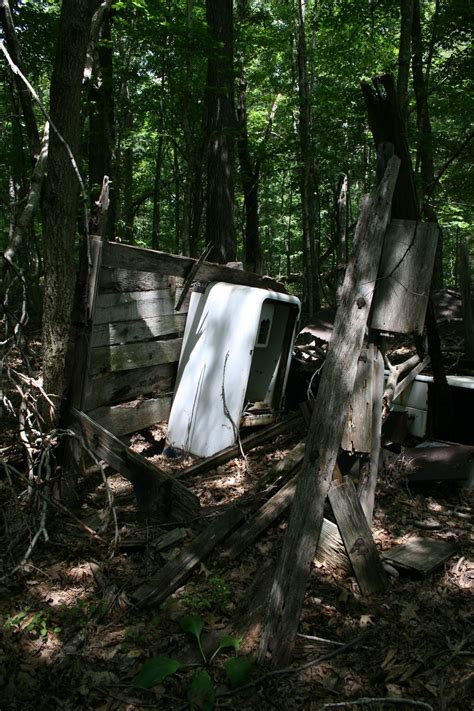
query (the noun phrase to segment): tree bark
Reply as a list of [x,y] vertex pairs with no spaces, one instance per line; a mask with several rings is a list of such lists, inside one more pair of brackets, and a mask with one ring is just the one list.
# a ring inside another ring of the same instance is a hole
[[214,244],[213,260],[223,263],[236,260],[236,242],[234,218],[234,137],[233,66],[233,0],[206,0],[206,14],[212,45],[209,50],[207,74],[206,99],[208,144],[207,183],[206,241]]
[[[76,274],[73,254],[76,232],[79,183],[67,149],[52,130],[49,143],[48,174],[45,181],[42,208],[44,232],[45,277],[43,335],[43,362],[45,390],[61,400],[63,396],[65,358],[68,339]],[[80,152],[82,122],[81,115],[81,91],[85,61],[94,4],[91,0],[63,0],[59,23],[59,31],[50,89],[50,115],[52,121],[76,158]]]
[[319,285],[319,264],[316,234],[316,211],[315,186],[314,151],[312,136],[312,117],[310,87],[308,76],[308,68],[306,42],[306,27],[305,22],[306,0],[298,0],[297,55],[298,77],[299,113],[299,130],[301,173],[301,196],[303,219],[303,236],[304,278],[305,282],[304,299],[306,316],[310,318],[320,308]]
[[397,92],[401,117],[405,128],[407,123],[408,101],[408,86],[410,65],[411,53],[411,40],[412,30],[413,8],[414,0],[400,0],[400,11],[401,15],[398,63]]

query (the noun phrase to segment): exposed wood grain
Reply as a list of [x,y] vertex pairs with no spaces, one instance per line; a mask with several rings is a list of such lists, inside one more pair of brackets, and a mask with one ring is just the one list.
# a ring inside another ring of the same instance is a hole
[[84,410],[88,411],[104,405],[112,405],[135,399],[141,395],[156,395],[172,392],[175,383],[177,368],[177,362],[132,370],[114,372],[94,377],[89,377],[86,384],[84,400]]
[[422,333],[424,326],[435,256],[439,227],[433,223],[422,223],[406,220],[393,220],[386,234],[371,318],[371,327],[379,330],[400,333]]
[[87,284],[87,312],[88,320],[92,320],[97,296],[100,270],[101,258],[103,242],[101,236],[92,236],[89,241],[89,257],[90,261]]
[[182,337],[170,340],[158,340],[148,342],[95,348],[91,349],[89,373],[93,374],[99,372],[110,372],[136,369],[149,366],[175,362],[179,360],[182,343]]
[[[171,274],[181,277],[186,277],[191,267],[195,264],[196,260],[190,258],[122,244],[109,242],[105,245],[102,264],[107,267],[152,272],[166,275]],[[199,273],[200,279],[208,281],[223,281],[231,283],[270,289],[279,292],[287,293],[284,287],[280,282],[266,276],[260,276],[256,274],[209,262],[205,262],[200,266]]]
[[394,393],[393,399],[397,399],[416,377],[419,374],[429,365],[430,361],[430,357],[426,356],[423,361],[414,367],[403,380],[398,383],[395,388]]
[[347,267],[338,310],[307,438],[307,446],[280,558],[277,567],[269,604],[268,614],[260,650],[260,659],[265,658],[268,648],[272,650],[272,664],[279,665],[287,661],[293,646],[306,588],[310,565],[319,541],[323,520],[324,504],[330,484],[342,436],[357,369],[357,362],[362,346],[378,269],[384,236],[389,219],[391,201],[400,163],[398,157],[394,156],[389,160],[385,174],[372,203],[366,202],[357,226],[353,255]]
[[153,339],[157,337],[172,334],[183,335],[187,314],[180,313],[137,320],[114,323],[104,323],[94,325],[91,336],[91,347],[122,344],[145,341]]
[[362,594],[367,595],[383,590],[387,583],[386,575],[379,557],[369,526],[352,481],[347,479],[341,483],[334,483],[328,494],[329,499],[344,545],[347,554],[350,560]]
[[173,278],[169,275],[161,274],[154,272],[138,271],[125,268],[121,269],[114,269],[102,267],[100,274],[99,288],[101,293],[112,292],[121,292],[148,291],[160,289],[169,289]]
[[358,362],[357,373],[348,413],[347,421],[342,439],[341,446],[345,451],[364,453],[370,452],[371,446],[371,435],[372,391],[373,369],[374,352],[373,347],[363,347]]
[[[178,290],[174,293],[167,289],[158,290],[112,293],[100,293],[97,298],[94,316],[94,326],[98,324],[133,321],[175,314],[175,304],[181,290]],[[182,308],[182,313],[187,313],[187,302]]]
[[133,484],[139,509],[148,514],[156,516],[163,521],[185,521],[194,518],[199,515],[199,499],[178,481],[160,470],[140,455],[130,449],[115,436],[84,413],[72,407],[69,414],[69,425],[77,434],[83,438],[89,448],[100,458],[125,477]]
[[106,406],[98,408],[87,413],[90,417],[118,437],[127,434],[139,431],[160,422],[167,421],[171,407],[172,396],[170,395],[157,398],[133,401],[114,406]]

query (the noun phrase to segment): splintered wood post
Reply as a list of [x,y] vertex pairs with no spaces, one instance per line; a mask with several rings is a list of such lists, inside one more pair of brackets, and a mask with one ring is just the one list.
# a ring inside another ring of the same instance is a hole
[[367,461],[363,463],[362,474],[358,491],[359,499],[369,527],[372,522],[375,498],[375,492],[380,454],[382,422],[382,400],[384,385],[384,363],[382,355],[375,345],[371,344],[374,353],[373,364],[372,387],[372,410],[370,414],[371,422],[371,438],[370,455]]
[[269,603],[268,613],[260,648],[260,660],[264,660],[268,650],[272,652],[272,665],[279,665],[287,661],[293,647],[311,562],[318,544],[323,520],[324,505],[332,477],[356,375],[358,359],[362,346],[380,260],[384,236],[390,216],[390,207],[400,163],[399,157],[393,156],[388,163],[386,171],[372,202],[366,201],[357,226],[354,253],[347,268],[334,328],[308,433],[305,455],[297,486],[281,554],[276,570]]

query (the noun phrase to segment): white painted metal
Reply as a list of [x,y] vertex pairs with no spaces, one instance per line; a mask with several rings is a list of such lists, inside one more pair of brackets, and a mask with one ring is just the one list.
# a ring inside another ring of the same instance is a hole
[[301,304],[296,297],[266,290],[219,282],[210,284],[204,293],[192,293],[183,341],[173,402],[168,425],[168,439],[171,445],[201,457],[207,457],[235,443],[245,402],[264,402],[276,409],[282,403],[274,401],[276,380],[281,367],[285,369],[282,380],[286,381],[291,353],[291,346],[285,363],[280,363],[288,335],[293,342]]

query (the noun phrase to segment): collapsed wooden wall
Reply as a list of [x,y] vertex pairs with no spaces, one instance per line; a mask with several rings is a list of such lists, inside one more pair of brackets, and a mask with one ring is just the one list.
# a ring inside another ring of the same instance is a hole
[[[89,314],[87,328],[80,358],[84,363],[84,372],[73,404],[115,435],[120,436],[139,430],[168,419],[188,308],[189,295],[177,312],[175,308],[182,292],[184,280],[196,266],[197,260],[112,242],[102,242],[94,236],[90,244],[90,265],[86,289]],[[211,281],[226,281],[281,291],[282,286],[270,278],[203,261],[199,266],[198,278]],[[75,361],[72,368],[82,367]]]

